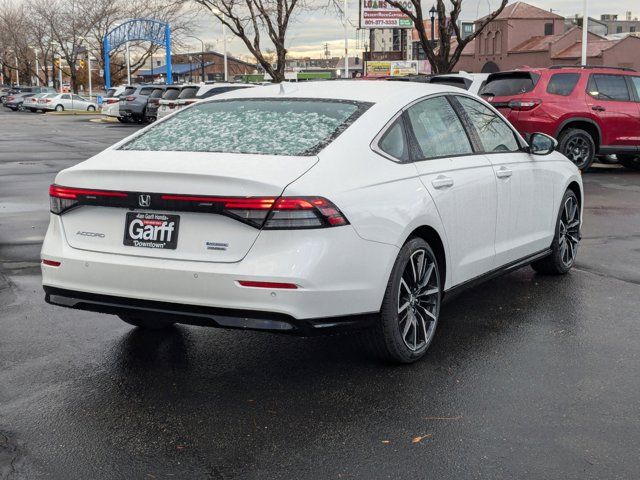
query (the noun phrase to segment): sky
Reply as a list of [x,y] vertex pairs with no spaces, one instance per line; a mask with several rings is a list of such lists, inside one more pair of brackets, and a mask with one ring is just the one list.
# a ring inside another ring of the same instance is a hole
[[[310,12],[301,12],[294,20],[287,34],[288,57],[323,57],[324,43],[328,43],[331,55],[337,57],[342,56],[344,51],[344,27],[340,17],[335,10],[322,10]],[[632,17],[640,17],[640,0],[618,0],[614,3],[610,0],[589,0],[588,4],[589,16],[597,18],[604,13],[618,14],[622,20],[626,11],[632,11]],[[215,44],[217,51],[222,51],[223,39],[221,25],[212,16],[208,20],[204,14],[201,18],[194,34],[207,42]],[[582,12],[583,0],[533,0],[526,2],[544,9],[553,8],[554,12],[567,17]],[[499,0],[463,0],[462,21],[474,20],[489,13],[499,5]],[[228,53],[235,55],[247,55],[248,52],[241,41],[227,32]],[[350,23],[357,27],[358,21],[358,0],[349,0],[348,10]],[[352,26],[349,30],[349,52],[359,53],[363,47],[356,40],[356,29]],[[201,48],[199,42],[194,41],[192,47],[195,52]],[[423,0],[423,6],[428,6],[431,0]]]

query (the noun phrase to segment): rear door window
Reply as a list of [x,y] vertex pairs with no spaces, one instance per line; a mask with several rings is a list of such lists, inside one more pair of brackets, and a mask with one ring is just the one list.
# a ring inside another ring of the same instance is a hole
[[630,100],[630,95],[624,75],[593,74],[590,77],[587,89],[589,95],[599,100],[628,101]]
[[407,114],[411,128],[422,153],[421,159],[463,155],[474,153],[470,141],[457,114],[444,95],[419,102],[407,109]]
[[126,87],[124,91],[121,95],[122,96],[127,96],[131,95],[135,92],[136,88],[137,87]]
[[569,96],[575,87],[581,75],[577,73],[557,73],[552,75],[546,89],[547,93],[564,96]]
[[154,87],[144,87],[140,90],[139,94],[145,96],[147,96],[151,94],[151,93],[154,89]]
[[539,74],[527,72],[512,72],[503,74],[492,74],[487,80],[487,82],[480,92],[480,96],[492,96],[496,97],[507,96],[515,96],[532,91],[540,78]]

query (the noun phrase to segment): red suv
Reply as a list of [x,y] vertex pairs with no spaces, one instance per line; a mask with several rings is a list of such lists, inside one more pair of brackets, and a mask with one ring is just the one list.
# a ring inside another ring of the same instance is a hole
[[587,169],[592,163],[596,155],[615,154],[620,162],[628,168],[640,169],[640,74],[630,69],[607,67],[554,66],[549,68],[527,69],[496,73],[489,76],[486,84],[479,94],[491,103],[527,138],[531,133],[542,132],[554,137],[559,141],[558,149],[581,169]]

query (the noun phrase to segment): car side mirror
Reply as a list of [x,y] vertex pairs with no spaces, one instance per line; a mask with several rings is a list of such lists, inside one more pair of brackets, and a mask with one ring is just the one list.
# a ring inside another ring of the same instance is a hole
[[529,153],[542,156],[550,154],[554,151],[558,144],[557,140],[550,136],[543,133],[536,132],[531,135],[529,141]]

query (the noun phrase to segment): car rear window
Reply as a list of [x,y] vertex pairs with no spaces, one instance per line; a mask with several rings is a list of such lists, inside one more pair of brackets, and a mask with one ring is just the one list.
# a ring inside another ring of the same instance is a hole
[[165,89],[159,88],[155,88],[151,93],[149,96],[149,98],[161,98],[165,91]]
[[154,87],[143,87],[140,91],[140,93],[138,94],[142,95],[147,96],[151,94],[151,93],[154,89]]
[[220,100],[196,105],[182,111],[154,125],[120,148],[126,150],[213,152],[282,155],[314,155],[332,141],[370,107],[370,103],[336,100],[263,98]]
[[130,95],[134,93],[136,89],[136,87],[126,87],[124,91],[121,95],[122,96],[126,96]]
[[113,97],[115,94],[116,90],[114,89],[110,89],[106,91],[105,98]]
[[532,91],[540,78],[539,74],[524,72],[516,72],[505,74],[494,74],[489,77],[486,84],[482,89],[480,93],[481,96],[515,96]]
[[177,98],[180,99],[187,99],[194,98],[196,95],[198,88],[199,87],[194,86],[192,87],[184,87],[180,93]]
[[177,98],[180,93],[180,89],[178,88],[174,88],[170,89],[167,89],[164,93],[161,98],[165,100],[173,100]]
[[452,86],[468,90],[472,82],[469,80],[459,77],[433,77],[430,82],[430,83],[434,84],[438,84]]
[[547,93],[565,96],[569,96],[575,87],[581,75],[577,73],[557,73],[552,75],[546,89]]

